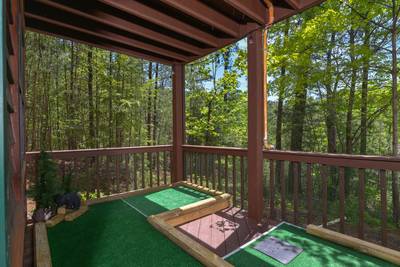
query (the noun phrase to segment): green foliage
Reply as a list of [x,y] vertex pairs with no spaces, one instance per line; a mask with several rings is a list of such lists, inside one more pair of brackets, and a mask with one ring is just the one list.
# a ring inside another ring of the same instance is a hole
[[52,161],[48,153],[41,151],[39,156],[38,163],[38,175],[36,184],[34,188],[34,199],[36,202],[36,208],[53,208],[55,205],[54,200],[54,196],[58,193],[57,182],[57,172],[56,163]]

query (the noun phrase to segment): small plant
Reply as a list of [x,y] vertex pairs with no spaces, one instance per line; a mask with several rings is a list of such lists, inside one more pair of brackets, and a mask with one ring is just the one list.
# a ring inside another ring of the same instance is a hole
[[48,153],[41,151],[39,156],[38,165],[38,175],[36,184],[34,188],[34,198],[36,202],[36,209],[42,209],[55,208],[54,196],[58,193],[57,186],[57,168],[56,164],[50,157]]

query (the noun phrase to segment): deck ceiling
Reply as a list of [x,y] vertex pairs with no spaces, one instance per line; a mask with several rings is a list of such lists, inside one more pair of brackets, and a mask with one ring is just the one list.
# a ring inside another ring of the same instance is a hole
[[[84,43],[94,46],[165,64],[188,63],[241,39],[254,30],[265,26],[269,21],[267,8],[262,0],[25,0],[25,20],[27,29]],[[322,2],[324,0],[272,0],[275,7],[274,23],[280,21]]]

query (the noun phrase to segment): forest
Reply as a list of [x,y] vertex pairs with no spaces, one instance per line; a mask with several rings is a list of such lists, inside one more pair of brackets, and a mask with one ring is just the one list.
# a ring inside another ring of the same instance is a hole
[[[355,154],[398,155],[397,39],[399,2],[395,1],[330,0],[319,6],[275,25],[268,30],[268,64],[269,114],[268,118],[269,142],[275,149]],[[171,67],[150,62],[68,41],[27,31],[26,37],[27,151],[43,149],[48,150],[165,144],[171,143],[171,94]],[[247,117],[246,40],[241,41],[186,66],[186,135],[188,144],[245,147],[247,142]]]

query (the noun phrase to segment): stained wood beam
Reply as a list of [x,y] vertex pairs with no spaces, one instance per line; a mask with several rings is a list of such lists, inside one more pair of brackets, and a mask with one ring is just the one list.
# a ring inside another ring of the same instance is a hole
[[146,43],[133,39],[111,32],[100,29],[88,29],[83,25],[80,27],[57,20],[52,18],[46,17],[31,13],[26,10],[25,16],[29,18],[33,18],[54,25],[63,27],[80,32],[106,39],[112,41],[118,42],[123,44],[141,49],[155,53],[164,56],[168,57],[173,58],[179,61],[187,61],[188,59],[180,54],[164,49],[163,48]]
[[219,43],[216,37],[174,18],[134,0],[98,0],[101,2],[119,9],[133,15],[141,18],[150,22],[166,28],[201,42],[206,44],[212,47],[218,47]]
[[262,3],[260,0],[249,0],[245,1],[241,0],[223,0],[227,3],[239,11],[252,19],[258,23],[263,25],[266,24],[267,20],[267,12],[266,8]]
[[300,3],[299,2],[301,1],[297,0],[285,0],[286,4],[287,2],[291,8],[296,9],[300,9],[301,7]]
[[233,37],[237,37],[239,33],[240,24],[218,12],[208,6],[197,0],[161,0],[162,2],[191,16],[203,22],[224,32],[228,34]]
[[265,96],[264,95],[264,76],[263,72],[264,68],[264,58],[263,37],[262,30],[258,29],[250,34],[247,39],[248,43],[248,193],[248,211],[249,217],[260,223],[263,213],[263,208],[264,204],[263,197],[263,143],[264,123],[263,116],[264,118],[263,108]]
[[172,170],[172,182],[177,182],[183,180],[184,172],[183,154],[184,132],[185,119],[184,112],[184,86],[185,74],[184,70],[185,68],[184,64],[173,64],[173,75],[172,79],[173,85],[173,145]]
[[122,30],[148,38],[153,40],[179,49],[196,55],[203,55],[203,49],[171,37],[167,35],[158,32],[120,18],[104,12],[98,10],[86,11],[85,12],[68,6],[56,1],[44,0],[35,0],[35,1],[58,9],[67,12],[89,19],[93,21],[111,26],[116,28]]
[[57,38],[61,37],[69,40],[85,44],[91,46],[97,47],[102,49],[111,51],[124,54],[135,57],[167,65],[172,65],[173,62],[163,58],[150,55],[131,50],[130,50],[106,43],[94,43],[82,38],[78,38],[77,36],[73,36],[69,34],[64,33],[60,30],[61,31],[56,31],[49,29],[45,29],[44,27],[35,25],[32,23],[31,19],[27,18],[26,23],[26,29],[32,31],[47,35],[53,36]]

